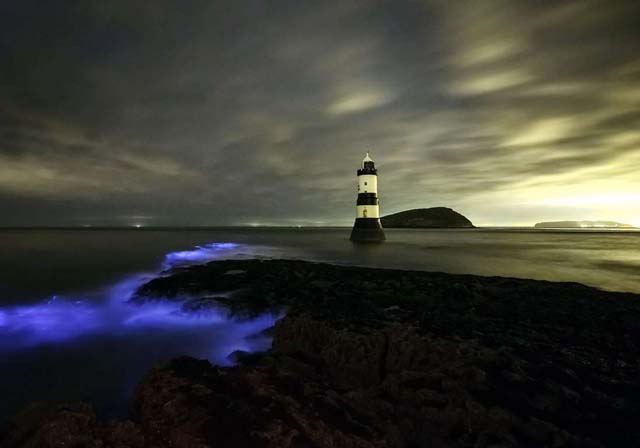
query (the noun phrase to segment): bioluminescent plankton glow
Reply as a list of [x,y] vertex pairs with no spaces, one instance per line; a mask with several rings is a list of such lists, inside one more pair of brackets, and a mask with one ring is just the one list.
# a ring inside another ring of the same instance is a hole
[[[142,330],[174,332],[178,331],[217,329],[224,327],[225,340],[212,340],[211,360],[224,363],[228,354],[236,350],[252,351],[267,349],[269,341],[264,338],[247,338],[272,326],[279,316],[275,314],[266,314],[253,319],[241,320],[231,319],[223,309],[210,310],[202,312],[184,312],[181,308],[182,302],[159,299],[141,304],[134,304],[129,302],[136,289],[146,281],[151,280],[153,273],[133,275],[105,289],[100,293],[69,297],[54,295],[40,303],[0,308],[0,351],[8,352],[24,349],[42,344],[55,344],[79,338],[100,335],[128,336],[133,337]],[[163,269],[210,261],[223,257],[234,257],[233,251],[241,246],[234,243],[213,243],[195,247],[191,250],[168,253],[164,258]]]
[[163,267],[167,269],[178,266],[206,262],[218,258],[221,253],[241,247],[241,245],[234,243],[211,243],[201,246],[197,246],[190,250],[172,252],[166,255],[164,260]]

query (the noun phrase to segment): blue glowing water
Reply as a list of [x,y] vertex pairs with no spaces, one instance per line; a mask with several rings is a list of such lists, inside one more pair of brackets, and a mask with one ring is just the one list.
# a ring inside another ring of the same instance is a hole
[[164,269],[191,264],[204,263],[220,257],[221,251],[239,249],[241,245],[234,243],[210,243],[207,244],[196,246],[193,249],[180,251],[171,252],[166,255],[163,264]]
[[[229,322],[229,318],[220,311],[201,312],[196,314],[182,312],[180,303],[175,301],[157,300],[142,304],[129,303],[131,296],[138,287],[158,273],[146,273],[133,275],[108,288],[101,294],[82,296],[64,296],[54,295],[40,303],[0,308],[0,352],[19,350],[43,343],[58,343],[71,339],[93,334],[122,334],[142,328],[182,328],[209,327]],[[162,266],[163,270],[195,263],[204,263],[224,256],[227,258],[233,255],[229,252],[241,246],[233,243],[210,243],[185,251],[172,252],[166,255]],[[240,323],[237,333],[240,339],[245,336],[246,331],[259,331],[273,324],[273,315],[269,318],[262,317],[253,321]],[[247,348],[246,344],[241,347],[239,342],[228,347],[229,351]],[[224,364],[224,358],[215,360]]]
[[[65,296],[56,294],[41,302],[0,308],[0,395],[0,418],[25,402],[33,400],[87,400],[94,403],[102,416],[116,416],[124,414],[135,384],[146,370],[154,364],[182,354],[208,359],[219,365],[231,365],[228,355],[237,350],[253,352],[264,350],[270,346],[270,338],[262,334],[263,330],[273,326],[279,315],[266,314],[253,319],[232,319],[222,310],[211,310],[194,313],[183,313],[180,302],[159,299],[142,304],[128,302],[136,289],[158,273],[140,273],[132,275],[98,292]],[[210,243],[185,251],[170,252],[163,258],[162,269],[210,261],[221,257],[230,258],[243,246],[232,243]]]

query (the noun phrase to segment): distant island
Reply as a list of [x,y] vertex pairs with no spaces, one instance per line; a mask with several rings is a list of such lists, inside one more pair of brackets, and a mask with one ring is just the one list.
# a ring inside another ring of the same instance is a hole
[[384,228],[474,228],[472,222],[464,216],[449,208],[443,207],[434,207],[430,208],[413,209],[385,216],[380,219]]
[[552,222],[542,222],[535,224],[535,228],[636,228],[629,224],[620,223],[612,221],[554,221]]

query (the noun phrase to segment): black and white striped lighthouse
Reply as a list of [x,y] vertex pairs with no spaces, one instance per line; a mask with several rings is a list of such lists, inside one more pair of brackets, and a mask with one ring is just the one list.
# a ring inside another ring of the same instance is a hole
[[377,172],[374,162],[367,153],[363,160],[361,168],[357,170],[358,182],[358,191],[356,219],[352,231],[350,239],[357,242],[379,242],[385,240],[385,235],[380,221],[379,206],[379,202],[377,194]]

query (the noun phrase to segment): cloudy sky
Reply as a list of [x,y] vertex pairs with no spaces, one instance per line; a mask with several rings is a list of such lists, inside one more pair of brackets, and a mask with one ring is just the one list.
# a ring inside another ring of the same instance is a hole
[[8,0],[0,3],[0,225],[82,225],[87,224],[224,225],[259,224],[350,225],[355,215],[356,169],[369,149],[379,169],[382,214],[418,207],[450,206],[480,225],[528,225],[545,219],[609,219],[640,224],[640,1],[348,1],[62,1]]

